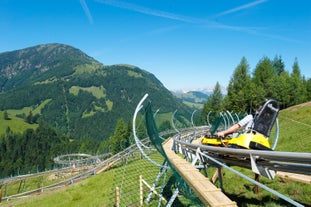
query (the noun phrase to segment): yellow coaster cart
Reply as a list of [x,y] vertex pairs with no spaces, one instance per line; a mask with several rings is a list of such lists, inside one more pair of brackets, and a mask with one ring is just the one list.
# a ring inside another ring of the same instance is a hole
[[279,105],[277,101],[273,99],[268,99],[262,106],[258,113],[255,117],[252,129],[242,134],[235,138],[226,137],[222,138],[215,135],[205,135],[202,139],[201,143],[207,145],[224,147],[245,149],[268,150],[272,150],[270,144],[268,140],[272,128],[276,120],[279,110]]

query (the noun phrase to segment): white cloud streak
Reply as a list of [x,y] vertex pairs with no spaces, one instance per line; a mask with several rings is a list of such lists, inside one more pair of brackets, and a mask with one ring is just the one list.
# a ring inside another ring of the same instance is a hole
[[169,19],[175,20],[183,22],[192,23],[198,23],[199,20],[200,22],[200,19],[193,18],[185,16],[177,15],[172,13],[156,10],[151,9],[137,5],[124,2],[115,0],[96,0],[97,2],[112,6],[128,10],[133,11],[140,13],[145,14],[152,16],[156,16]]
[[222,12],[214,16],[214,18],[217,17],[223,16],[233,13],[243,10],[247,9],[262,3],[266,2],[266,0],[259,0],[252,2],[238,7]]
[[91,25],[92,23],[93,25],[93,19],[89,9],[85,1],[86,0],[80,0],[80,3],[84,11],[84,12],[88,19]]
[[[284,41],[297,42],[296,40],[276,35],[272,35],[266,34],[259,32],[261,30],[266,28],[250,27],[232,26],[219,23],[210,19],[202,19],[179,15],[172,13],[156,10],[129,3],[116,0],[94,0],[100,3],[136,12],[152,16],[155,16],[183,22],[195,24],[199,24],[205,27],[218,29],[235,31],[240,32],[248,33],[253,35],[262,36],[273,39],[278,39]],[[250,8],[263,3],[268,0],[257,0],[252,2],[220,13],[215,15],[214,18],[226,15]],[[85,0],[80,0],[83,1]]]

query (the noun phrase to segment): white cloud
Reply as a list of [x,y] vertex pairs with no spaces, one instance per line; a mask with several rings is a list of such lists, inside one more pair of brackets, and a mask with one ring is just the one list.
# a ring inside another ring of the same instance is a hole
[[86,0],[80,0],[80,3],[88,19],[91,25],[92,23],[93,25],[93,19],[89,9],[85,1]]
[[229,10],[222,12],[214,16],[214,18],[217,17],[223,16],[229,14],[237,12],[241,10],[247,9],[262,3],[266,2],[266,0],[259,0],[246,4],[243,5]]

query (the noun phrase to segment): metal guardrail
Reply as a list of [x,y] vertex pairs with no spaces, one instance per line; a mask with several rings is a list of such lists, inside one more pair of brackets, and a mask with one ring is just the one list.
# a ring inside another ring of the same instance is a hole
[[208,163],[223,167],[243,178],[266,190],[284,200],[296,206],[303,206],[303,205],[256,181],[239,172],[228,166],[229,165],[240,166],[254,170],[255,167],[272,171],[279,171],[288,172],[306,175],[311,175],[311,153],[295,152],[266,151],[256,150],[236,149],[210,146],[198,144],[193,144],[188,142],[188,138],[189,134],[173,136],[174,142],[173,146],[176,152],[183,153],[187,157],[194,159],[193,163],[199,161],[202,163]]

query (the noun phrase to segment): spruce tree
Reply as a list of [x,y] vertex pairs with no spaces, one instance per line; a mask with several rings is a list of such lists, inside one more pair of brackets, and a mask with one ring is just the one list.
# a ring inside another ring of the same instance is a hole
[[234,111],[239,112],[244,111],[242,112],[248,111],[252,104],[254,86],[252,85],[250,72],[249,71],[249,65],[245,57],[243,57],[240,62],[239,64],[234,71],[234,72],[229,82],[227,90],[227,95],[225,98],[225,106],[226,110]]

